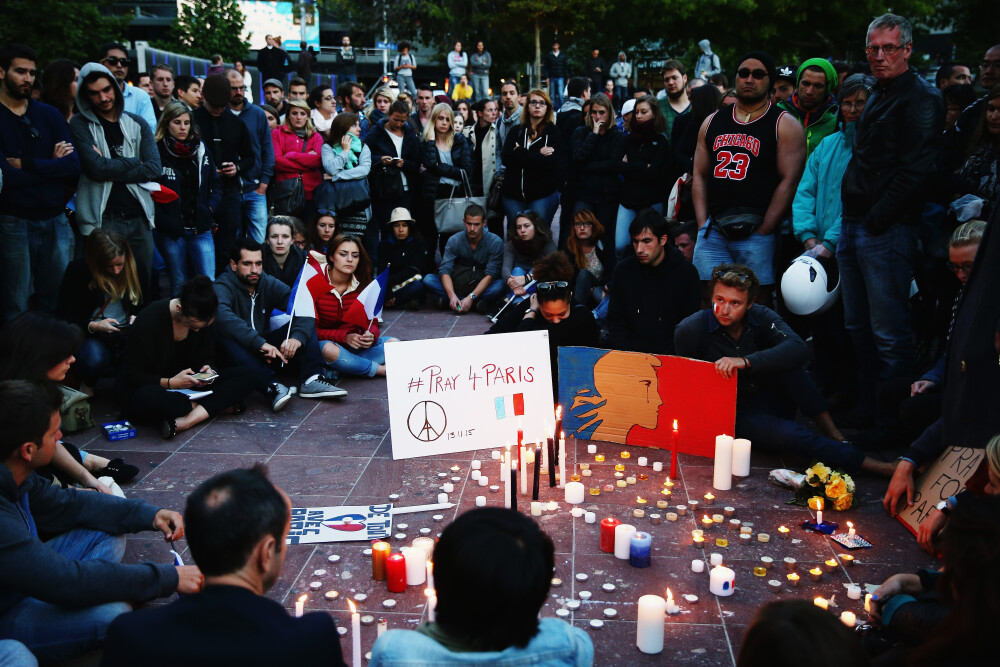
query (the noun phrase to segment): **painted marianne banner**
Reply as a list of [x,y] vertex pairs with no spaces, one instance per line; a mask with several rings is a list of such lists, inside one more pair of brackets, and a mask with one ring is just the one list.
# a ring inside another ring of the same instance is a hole
[[518,426],[523,426],[526,442],[539,442],[554,425],[554,410],[551,371],[547,331],[535,331],[494,335],[393,342],[385,345],[391,440],[394,460],[498,447],[515,443]]
[[736,405],[736,376],[728,379],[719,376],[712,363],[680,357],[579,347],[559,347],[559,399],[565,410],[563,427],[567,435],[573,434],[579,439],[601,440],[631,445],[670,449],[672,441],[674,420],[678,421],[678,452],[713,457],[715,435],[734,433]]
[[388,539],[392,532],[392,503],[379,505],[301,508],[291,508],[291,527],[286,543],[291,544],[324,543],[348,541],[369,541],[379,539]]

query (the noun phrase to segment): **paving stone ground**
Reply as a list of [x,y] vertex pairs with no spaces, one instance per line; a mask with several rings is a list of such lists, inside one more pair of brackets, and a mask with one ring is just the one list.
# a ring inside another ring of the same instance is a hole
[[[635,569],[598,549],[599,525],[572,518],[559,490],[542,485],[542,500],[559,500],[560,510],[542,515],[540,523],[556,544],[556,575],[565,583],[553,589],[541,614],[550,616],[585,589],[594,595],[569,617],[593,638],[597,665],[650,664],[734,665],[743,633],[759,606],[774,599],[836,597],[839,610],[850,610],[865,619],[861,602],[847,600],[845,583],[877,584],[896,571],[912,571],[937,562],[918,547],[912,536],[880,507],[886,481],[858,476],[859,505],[847,514],[827,513],[843,523],[851,519],[874,548],[854,552],[858,565],[825,574],[819,583],[810,582],[807,571],[844,550],[827,538],[796,528],[811,515],[806,509],[785,504],[791,493],[767,483],[767,472],[786,463],[755,449],[750,477],[737,481],[730,492],[716,492],[716,507],[735,506],[737,518],[754,523],[754,530],[772,535],[769,544],[738,545],[735,534],[718,527],[708,537],[729,537],[730,547],[695,550],[691,545],[692,515],[655,526],[631,516],[636,494],[656,499],[665,474],[646,470],[650,478],[625,491],[586,497],[585,509],[635,524],[653,535],[653,563],[649,569]],[[165,442],[150,427],[140,427],[136,439],[108,443],[96,428],[66,438],[103,456],[121,456],[142,469],[125,493],[182,512],[186,496],[199,482],[220,471],[261,461],[268,463],[273,481],[289,494],[295,507],[384,502],[390,493],[400,494],[399,506],[437,502],[438,473],[458,464],[461,478],[450,497],[459,505],[445,514],[445,522],[433,523],[430,513],[407,515],[407,540],[393,542],[394,548],[409,543],[423,526],[438,532],[458,514],[472,507],[483,489],[468,479],[471,459],[481,459],[487,475],[497,477],[500,468],[487,451],[460,453],[437,459],[392,460],[385,381],[380,379],[350,379],[343,382],[350,395],[344,399],[319,401],[294,397],[281,413],[274,414],[261,396],[252,395],[247,413],[221,417]],[[365,593],[362,612],[387,618],[391,628],[416,628],[425,612],[422,587],[411,587],[404,595],[389,594],[383,583],[372,581],[363,543],[290,546],[281,578],[268,595],[290,609],[303,591],[311,594],[305,609],[328,611],[341,626],[350,626],[344,596]],[[429,312],[387,311],[384,332],[405,340],[480,335],[489,325],[483,316]],[[676,595],[693,594],[700,598],[694,605],[681,601],[681,614],[668,617],[664,654],[645,656],[635,647],[636,600],[645,593],[664,595],[668,585]],[[635,474],[639,455],[669,463],[669,453],[597,442],[607,460],[598,465],[582,441],[568,444],[569,462],[591,462],[592,484],[613,482],[613,465],[623,463]],[[672,504],[700,498],[711,489],[712,460],[682,454]],[[736,593],[720,599],[710,594],[708,575],[691,572],[691,559],[719,551],[736,573]],[[170,560],[167,546],[151,532],[129,537],[125,562]],[[767,579],[786,577],[780,561],[788,555],[796,559],[803,584],[795,589],[784,586],[777,597],[768,591]],[[96,421],[111,421],[119,417],[116,409],[99,395],[94,407]],[[765,578],[751,573],[761,556],[771,556],[778,564]],[[331,603],[309,588],[310,581],[322,580],[324,590],[338,590],[342,597]],[[589,620],[602,618],[607,607],[618,613],[599,630],[591,630]],[[374,625],[362,629],[363,652],[370,651],[376,632]],[[792,527],[792,540],[777,540],[777,527],[782,524]],[[503,504],[502,494],[485,492],[491,505]],[[399,602],[391,612],[381,606],[390,596]],[[341,640],[345,656],[351,656],[350,636]],[[630,460],[618,458],[624,448],[633,450]],[[326,560],[334,553],[342,557],[335,565]],[[617,586],[611,594],[602,589],[606,582]],[[580,572],[589,576],[585,583],[575,580]],[[316,569],[326,569],[326,576],[313,577]],[[802,468],[802,462],[789,462],[787,467]]]

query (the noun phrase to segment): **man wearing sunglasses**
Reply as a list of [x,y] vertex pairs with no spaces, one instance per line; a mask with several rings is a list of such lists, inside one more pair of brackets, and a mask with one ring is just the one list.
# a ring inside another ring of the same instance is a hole
[[7,321],[27,310],[31,284],[34,283],[37,308],[51,312],[55,309],[63,274],[73,254],[73,237],[65,213],[64,180],[77,178],[80,171],[79,158],[71,141],[69,129],[60,112],[52,106],[30,99],[36,73],[36,57],[33,50],[24,46],[9,46],[0,53],[0,78],[3,82],[0,98],[0,164],[4,186],[0,194],[0,304],[0,319]]
[[945,112],[941,94],[907,62],[912,52],[912,28],[909,21],[892,13],[874,19],[867,30],[866,52],[877,86],[856,126],[852,157],[844,174],[841,190],[843,207],[841,231],[837,249],[846,326],[854,344],[860,375],[859,407],[867,410],[859,415],[866,422],[878,417],[881,426],[890,428],[896,419],[886,405],[877,410],[878,385],[912,376],[915,344],[910,298],[911,284],[918,260],[918,228],[928,193],[936,190],[932,178],[937,174]]
[[100,48],[97,62],[103,65],[111,72],[122,92],[124,99],[124,111],[138,115],[149,124],[151,130],[155,130],[157,122],[150,95],[145,91],[129,84],[126,80],[129,72],[129,66],[132,62],[127,53],[127,49],[123,44],[112,42],[103,44]]

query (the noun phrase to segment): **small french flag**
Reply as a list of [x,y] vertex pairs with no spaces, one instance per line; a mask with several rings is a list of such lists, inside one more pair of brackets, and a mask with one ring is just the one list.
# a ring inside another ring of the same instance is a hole
[[495,411],[497,420],[505,419],[508,415],[508,401],[510,402],[513,416],[524,416],[524,400],[523,393],[519,393],[511,396],[500,396],[494,398]]
[[152,198],[155,203],[164,204],[170,203],[178,199],[179,195],[171,189],[156,182],[145,182],[138,186],[150,192]]

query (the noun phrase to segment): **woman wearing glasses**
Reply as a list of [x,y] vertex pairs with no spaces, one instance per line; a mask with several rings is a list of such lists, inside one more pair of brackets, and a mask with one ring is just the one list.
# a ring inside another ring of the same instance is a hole
[[275,156],[275,182],[297,178],[301,179],[306,201],[305,209],[298,213],[306,215],[313,207],[312,203],[315,190],[322,181],[322,158],[323,136],[317,132],[310,118],[309,106],[302,100],[292,100],[287,103],[287,112],[284,123],[271,132]]
[[508,221],[515,220],[517,211],[534,210],[550,226],[559,201],[559,189],[565,179],[566,164],[569,156],[555,122],[555,116],[551,100],[546,92],[536,89],[528,92],[526,113],[522,113],[520,126],[512,129],[507,133],[502,150],[502,162],[506,169],[503,186],[503,209]]
[[610,248],[602,240],[604,229],[599,219],[588,208],[576,212],[573,217],[573,226],[567,242],[567,250],[576,271],[574,282],[574,302],[592,308],[597,306],[606,299],[606,287],[611,275],[612,262]]
[[[586,209],[593,212],[606,232],[602,232],[603,243],[610,247],[614,245],[614,232],[622,181],[617,172],[615,157],[622,135],[615,124],[615,115],[610,98],[603,94],[592,97],[589,113],[585,116],[585,126],[575,129],[571,141],[572,159],[576,176],[577,193],[575,211]],[[567,237],[573,230],[563,230],[563,236]]]
[[311,108],[311,112],[310,117],[317,131],[326,136],[336,115],[336,105],[334,92],[329,86],[316,86],[310,93],[308,99],[308,103]]

